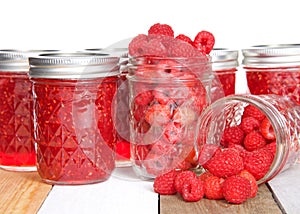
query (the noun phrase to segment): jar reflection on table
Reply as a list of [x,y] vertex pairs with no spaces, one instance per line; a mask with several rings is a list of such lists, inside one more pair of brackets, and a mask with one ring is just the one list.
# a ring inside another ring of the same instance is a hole
[[116,132],[113,122],[113,102],[117,87],[117,81],[119,73],[119,69],[118,64],[119,58],[115,57],[108,57],[95,54],[81,53],[61,53],[63,54],[42,55],[35,58],[30,58],[30,77],[33,83],[34,105],[35,140],[37,144],[37,165],[38,173],[45,182],[52,184],[82,184],[95,183],[107,180],[110,176],[115,166],[115,152]]
[[28,77],[29,65],[28,58],[42,53],[57,51],[55,50],[21,50],[8,49],[4,50],[0,50],[0,143],[0,168],[12,171],[36,171],[36,159],[35,148],[33,138],[32,100],[32,85]]

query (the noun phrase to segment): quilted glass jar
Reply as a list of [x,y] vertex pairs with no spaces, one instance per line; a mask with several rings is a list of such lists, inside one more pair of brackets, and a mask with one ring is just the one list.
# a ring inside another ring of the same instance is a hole
[[130,128],[131,157],[133,168],[137,175],[143,179],[152,179],[172,169],[189,169],[195,166],[197,158],[195,153],[194,142],[197,119],[200,115],[202,111],[210,102],[210,93],[212,78],[211,63],[209,58],[203,57],[180,58],[138,57],[130,59],[127,78],[129,83]]
[[238,50],[227,49],[223,48],[216,48],[212,50],[210,54],[212,59],[211,58],[212,64],[212,69],[217,75],[222,86],[224,93],[225,96],[232,94],[235,94],[236,80],[236,73],[238,69],[239,64],[238,61],[238,54],[239,54]]
[[299,88],[300,82],[300,44],[279,44],[277,45],[264,45],[254,46],[247,49],[243,49],[242,52],[244,57],[242,63],[243,69],[245,70],[247,79],[248,87],[252,94],[272,94],[285,95],[290,97],[295,100],[299,105],[300,101],[300,92]]
[[33,119],[32,110],[32,85],[28,77],[29,65],[28,58],[44,52],[50,52],[50,50],[19,50],[7,49],[5,50],[0,50],[0,143],[0,168],[12,171],[36,171],[36,159],[34,142],[33,137]]
[[[300,156],[300,116],[300,106],[297,105],[294,100],[286,96],[270,94],[268,95],[230,95],[218,100],[205,109],[198,122],[197,144],[198,146],[198,162],[201,169],[208,169],[207,165],[214,155],[219,149],[234,148],[238,152],[240,157],[243,161],[243,168],[256,175],[258,184],[269,181],[281,172],[296,164]],[[259,110],[263,115],[261,124],[253,129],[251,132],[261,132],[265,139],[265,143],[258,148],[251,150],[246,145],[245,140],[247,137],[246,133],[243,142],[226,144],[224,142],[225,129],[231,127],[242,127],[241,123],[246,116],[246,108],[251,106]],[[267,134],[266,136],[262,131],[263,126]]]
[[30,58],[30,78],[33,83],[33,104],[35,133],[34,138],[37,145],[37,169],[39,174],[44,181],[51,184],[86,184],[99,182],[107,180],[110,176],[115,167],[115,152],[116,132],[113,121],[114,113],[114,99],[117,88],[117,83],[119,72],[118,57],[108,57],[100,55],[88,53],[61,53],[55,54],[41,55],[37,57]]

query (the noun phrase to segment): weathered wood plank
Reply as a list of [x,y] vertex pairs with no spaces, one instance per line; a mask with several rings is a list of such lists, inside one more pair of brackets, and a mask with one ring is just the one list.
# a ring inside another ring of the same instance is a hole
[[191,213],[212,214],[210,213],[219,214],[233,214],[237,213],[244,214],[258,214],[280,214],[282,213],[279,207],[273,199],[272,194],[269,190],[266,185],[260,185],[258,193],[255,198],[249,199],[241,205],[235,205],[227,203],[225,200],[213,200],[203,199],[197,202],[184,202],[179,195],[167,196],[160,196],[160,214],[174,214]]
[[51,190],[52,186],[47,184],[43,183],[36,172],[11,172],[0,170],[0,183],[1,181],[0,190],[0,213],[29,213],[31,214],[36,213]]

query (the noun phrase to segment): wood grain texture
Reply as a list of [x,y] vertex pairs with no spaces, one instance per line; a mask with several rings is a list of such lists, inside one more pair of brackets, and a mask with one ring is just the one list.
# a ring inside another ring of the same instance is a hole
[[258,193],[255,198],[249,199],[241,205],[228,204],[225,200],[213,200],[203,199],[197,202],[184,202],[179,195],[167,196],[160,195],[160,214],[180,214],[184,213],[193,214],[199,213],[204,214],[250,214],[280,214],[282,213],[279,207],[273,199],[272,194],[269,190],[266,185],[260,185]]
[[36,172],[12,172],[0,170],[0,183],[1,181],[0,190],[0,213],[20,213],[24,214],[28,213],[32,214],[38,212],[38,210],[47,196],[52,187],[51,185],[43,183]]

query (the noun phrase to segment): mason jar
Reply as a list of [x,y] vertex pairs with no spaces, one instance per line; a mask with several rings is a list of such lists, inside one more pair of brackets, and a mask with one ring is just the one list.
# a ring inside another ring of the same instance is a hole
[[236,73],[238,70],[239,63],[238,60],[239,52],[238,50],[223,48],[214,48],[211,52],[210,54],[212,63],[212,70],[217,73],[216,74],[218,77],[223,89],[224,93],[225,96],[233,94],[235,94],[236,80]]
[[118,88],[116,97],[118,105],[118,114],[116,114],[116,119],[115,123],[117,131],[116,154],[116,167],[131,167],[130,152],[130,138],[129,115],[129,91],[128,82],[126,76],[128,72],[127,70],[127,66],[129,59],[128,52],[128,48],[104,48],[99,52],[103,54],[107,54],[110,56],[116,56],[120,58],[119,63],[120,69],[120,73],[118,81]]
[[[204,110],[198,121],[197,146],[199,155],[198,162],[201,170],[205,170],[209,169],[208,164],[218,150],[222,150],[228,148],[235,148],[243,162],[243,167],[254,175],[258,184],[264,183],[270,180],[283,171],[296,164],[300,154],[299,146],[300,142],[299,136],[300,132],[300,106],[296,104],[294,100],[286,96],[282,96],[273,94],[265,95],[232,95],[219,99]],[[253,131],[264,137],[265,141],[256,149],[248,147],[245,143],[248,133],[250,137]],[[235,136],[238,136],[237,132],[241,129],[244,131],[243,142],[236,142],[226,143],[225,134],[226,130],[235,127]],[[255,116],[261,125],[250,127],[254,129],[249,131],[249,127],[243,128],[243,120],[250,117],[249,109],[259,115],[253,108],[257,109],[261,113],[259,117]]]
[[36,157],[33,136],[32,103],[32,85],[28,77],[29,65],[28,58],[42,53],[55,51],[53,50],[26,50],[2,49],[0,52],[0,143],[0,168],[12,171],[36,171]]
[[193,168],[196,164],[197,159],[194,146],[194,142],[197,120],[203,110],[210,102],[210,98],[209,94],[211,85],[211,63],[209,58],[204,57],[186,58],[177,58],[141,57],[131,58],[127,67],[128,73],[127,77],[129,85],[130,127],[131,159],[133,168],[138,177],[145,179],[152,179],[172,169],[183,170]]
[[272,94],[285,95],[290,97],[295,100],[299,105],[300,101],[300,92],[299,88],[300,80],[300,44],[278,44],[274,45],[263,45],[253,46],[249,48],[242,50],[243,56],[242,66],[246,73],[248,87],[251,93],[256,95],[263,94]]
[[61,53],[57,54],[46,54],[30,58],[30,70],[29,74],[33,85],[34,138],[36,143],[37,163],[37,170],[43,181],[50,184],[60,184],[64,185],[97,183],[108,179],[115,167],[115,152],[116,132],[113,121],[114,113],[114,98],[116,93],[118,76],[119,74],[118,57],[111,57],[89,53]]

